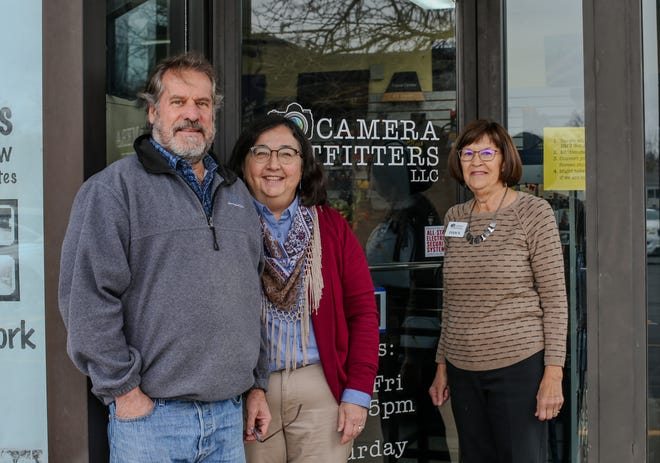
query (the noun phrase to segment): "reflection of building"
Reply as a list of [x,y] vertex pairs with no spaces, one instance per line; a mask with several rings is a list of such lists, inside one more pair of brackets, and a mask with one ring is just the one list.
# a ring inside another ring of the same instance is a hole
[[523,163],[523,174],[520,183],[527,184],[543,184],[543,141],[542,137],[530,132],[523,132],[512,137],[515,142]]

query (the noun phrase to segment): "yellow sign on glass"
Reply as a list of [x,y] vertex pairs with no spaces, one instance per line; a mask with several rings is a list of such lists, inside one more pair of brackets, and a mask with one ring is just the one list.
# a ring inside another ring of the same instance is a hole
[[584,127],[546,127],[544,131],[544,156],[543,169],[545,190],[585,190],[586,183],[585,178],[585,132]]

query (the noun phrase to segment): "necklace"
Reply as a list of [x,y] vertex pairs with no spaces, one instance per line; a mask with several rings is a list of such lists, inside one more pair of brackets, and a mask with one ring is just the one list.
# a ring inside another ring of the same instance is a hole
[[466,240],[471,244],[478,244],[485,240],[494,232],[496,225],[496,218],[499,211],[503,203],[508,191],[507,185],[505,183],[505,192],[491,220],[489,224],[483,232],[478,236],[474,237],[470,231],[472,214],[476,203],[476,198],[473,202],[469,215],[468,224],[465,236]]

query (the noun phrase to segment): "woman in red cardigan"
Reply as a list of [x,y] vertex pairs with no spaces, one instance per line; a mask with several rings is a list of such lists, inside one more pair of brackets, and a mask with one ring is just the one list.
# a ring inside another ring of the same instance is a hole
[[261,218],[264,239],[265,269],[263,273],[262,315],[267,329],[271,373],[267,395],[272,416],[271,433],[265,436],[257,418],[257,428],[246,430],[246,453],[248,462],[270,463],[301,462],[335,463],[349,459],[353,439],[364,429],[378,365],[378,318],[373,285],[363,250],[345,219],[335,210],[326,205],[326,194],[323,171],[313,154],[311,143],[293,120],[277,115],[270,115],[255,123],[241,134],[232,152],[230,166],[247,184]]

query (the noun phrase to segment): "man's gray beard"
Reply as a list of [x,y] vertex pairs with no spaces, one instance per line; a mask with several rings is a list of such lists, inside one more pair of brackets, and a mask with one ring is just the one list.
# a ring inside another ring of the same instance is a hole
[[168,149],[174,154],[187,161],[192,164],[195,164],[204,158],[210,147],[209,145],[204,144],[201,146],[195,146],[195,144],[192,146],[181,146],[177,139],[173,138]]
[[[187,161],[191,164],[195,164],[204,158],[204,157],[209,150],[212,143],[206,143],[206,142],[199,144],[195,142],[189,143],[180,143],[179,141],[175,136],[176,126],[169,138],[164,136],[163,132],[156,121],[152,130],[152,135],[156,142],[157,142],[173,154]],[[202,131],[201,133],[205,142],[206,140],[206,134]],[[210,139],[213,140],[214,136],[212,132]]]

